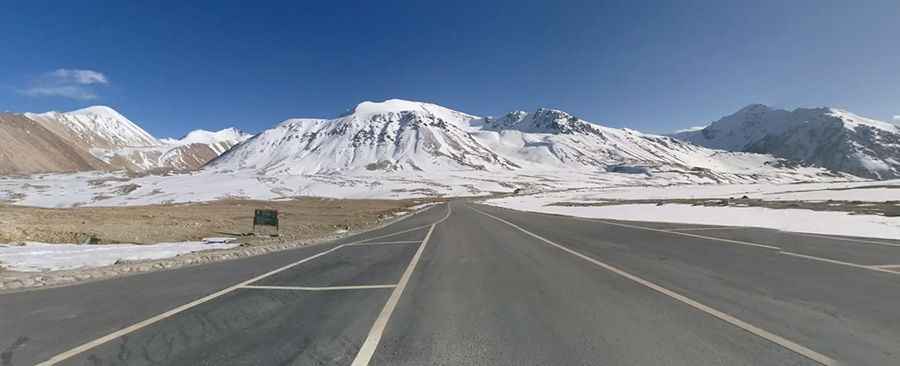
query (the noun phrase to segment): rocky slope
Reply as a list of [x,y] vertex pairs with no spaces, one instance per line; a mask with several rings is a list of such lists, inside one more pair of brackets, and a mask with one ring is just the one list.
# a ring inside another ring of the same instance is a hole
[[69,144],[62,138],[35,121],[16,114],[0,113],[0,169],[0,175],[27,174],[50,171],[64,172],[103,169],[107,167],[105,163],[97,159],[85,151]]
[[843,110],[831,108],[799,108],[792,111],[770,108],[764,105],[755,104],[746,107],[699,130],[676,133],[674,137],[703,146],[719,149],[771,154],[775,156],[868,178],[883,179],[900,177],[900,129],[892,124],[859,116]]
[[[136,172],[164,170],[195,170],[233,146],[247,139],[249,135],[232,128],[214,132],[199,130],[193,131],[181,139],[158,139],[112,108],[104,106],[94,106],[70,112],[26,113],[17,116],[56,136],[53,149],[44,144],[37,144],[30,147],[33,157],[26,157],[18,153],[8,162],[0,163],[0,170],[23,172],[55,172],[75,170],[120,169]],[[65,149],[94,163],[75,167],[70,164],[61,169],[45,163],[28,167],[30,161],[47,161],[56,159],[57,149]],[[21,140],[20,145],[28,142],[33,140]],[[11,160],[17,160],[15,169]]]

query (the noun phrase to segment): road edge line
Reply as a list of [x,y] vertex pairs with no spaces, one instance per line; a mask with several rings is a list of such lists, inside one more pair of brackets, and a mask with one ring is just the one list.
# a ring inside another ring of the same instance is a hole
[[[886,246],[891,247],[900,247],[900,244],[889,243],[877,241],[878,238],[873,238],[874,240],[868,240],[851,238],[847,238],[836,236],[831,236],[812,233],[808,233],[792,232],[795,234],[802,236],[812,237],[826,239],[837,241],[853,242],[874,245]],[[889,240],[888,238],[883,240]]]
[[762,248],[774,250],[781,250],[782,248],[775,246],[742,241],[729,239],[719,238],[701,235],[668,230],[651,228],[635,225],[612,222],[600,219],[579,218],[573,217],[574,219],[582,221],[597,222],[605,224],[643,230],[666,233],[684,236],[724,242],[742,245]]
[[862,269],[886,273],[897,275],[900,275],[900,273],[888,270],[881,268],[877,265],[865,265],[843,261],[820,257],[787,251],[778,251],[779,254],[802,258],[810,260],[828,263]]
[[838,361],[785,338],[748,323],[728,314],[703,304],[697,301],[613,266],[590,257],[531,232],[508,221],[482,211],[476,208],[471,208],[475,211],[504,223],[535,238],[600,267],[638,283],[662,294],[670,297],[694,308],[740,328],[759,337],[781,346],[814,361],[827,366],[834,366],[841,365]]

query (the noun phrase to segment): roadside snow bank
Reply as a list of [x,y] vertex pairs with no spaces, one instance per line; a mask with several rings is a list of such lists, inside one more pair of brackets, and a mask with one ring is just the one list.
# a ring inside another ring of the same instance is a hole
[[538,197],[512,197],[485,201],[486,204],[526,211],[549,213],[592,218],[696,224],[759,227],[798,232],[880,238],[900,239],[900,217],[888,217],[872,215],[851,215],[843,212],[806,210],[802,209],[773,209],[758,207],[713,207],[678,204],[668,204],[660,206],[653,204],[630,204],[603,206],[584,206],[576,207],[547,205],[560,200]]
[[122,259],[127,261],[161,259],[192,252],[219,249],[228,249],[240,245],[235,243],[221,244],[207,244],[200,242],[163,243],[144,245],[127,244],[93,245],[55,244],[29,242],[24,245],[0,245],[0,265],[10,270],[28,272],[64,270],[88,267],[97,267],[111,265]]

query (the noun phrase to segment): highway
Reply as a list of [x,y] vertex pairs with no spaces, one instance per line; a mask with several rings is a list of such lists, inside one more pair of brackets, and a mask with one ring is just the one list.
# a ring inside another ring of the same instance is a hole
[[41,364],[89,365],[900,365],[900,242],[895,241],[790,233],[763,229],[599,220],[515,211],[460,200],[436,206],[391,225],[337,241],[272,254],[62,287],[0,295],[0,366]]

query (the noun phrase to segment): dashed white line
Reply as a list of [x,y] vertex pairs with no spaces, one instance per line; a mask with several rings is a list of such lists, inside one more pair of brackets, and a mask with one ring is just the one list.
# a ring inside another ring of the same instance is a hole
[[371,238],[355,242],[353,243],[362,243],[369,242],[373,240],[386,238],[387,237],[396,236],[402,234],[419,230],[423,230],[429,227],[429,225],[422,225],[424,226],[420,226],[400,231]]
[[344,246],[340,245],[287,265],[237,284],[183,305],[177,307],[165,312],[106,335],[83,344],[54,356],[48,360],[38,364],[39,366],[54,365],[107,342],[141,329],[189,309],[224,295],[252,283],[322,256],[326,255],[339,249]]
[[446,215],[440,220],[431,225],[429,230],[399,281],[369,332],[359,351],[352,362],[351,366],[364,366],[368,365],[372,358],[383,335],[392,314],[397,305],[402,294],[423,253],[436,226],[450,217],[452,210],[449,203],[447,203],[448,210]]
[[688,305],[760,337],[786,348],[812,360],[827,366],[840,365],[838,361],[799,344],[748,323],[673,291],[613,266],[600,261],[533,233],[506,220],[473,208],[477,212],[506,224],[526,234],[573,255],[614,273],[629,279],[651,289]]
[[394,284],[389,284],[385,285],[366,285],[344,286],[311,287],[305,286],[278,286],[256,285],[247,285],[240,287],[244,289],[254,289],[277,290],[315,291],[324,291],[347,290],[374,289],[378,289],[393,288],[397,286]]
[[[224,289],[193,301],[179,306],[165,312],[131,325],[58,354],[43,362],[36,364],[40,366],[54,365],[115,339],[139,330],[153,324],[194,307],[210,301],[255,282],[309,261],[331,253],[353,243],[342,244],[263,274]],[[426,228],[429,224],[417,227],[352,243],[364,242],[397,235]],[[450,213],[448,203],[448,213],[444,218],[430,225],[432,229],[434,225],[447,219]]]
[[346,245],[347,247],[364,246],[387,245],[408,244],[418,244],[422,241],[386,241],[384,242],[364,242],[349,244]]

